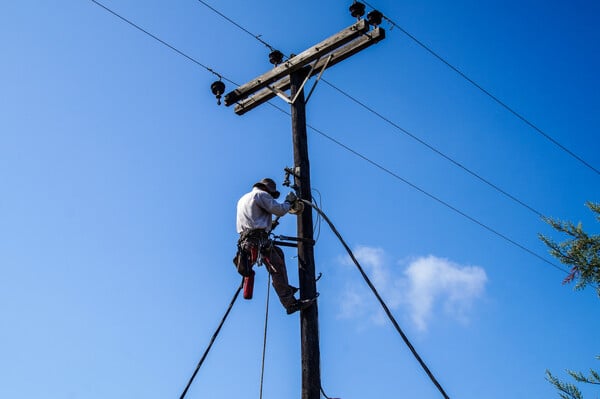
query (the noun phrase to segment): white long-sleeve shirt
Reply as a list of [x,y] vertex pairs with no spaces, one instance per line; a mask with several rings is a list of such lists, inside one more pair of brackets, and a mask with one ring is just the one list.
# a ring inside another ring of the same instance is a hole
[[290,204],[286,202],[282,203],[278,203],[270,194],[258,188],[254,187],[252,191],[241,197],[237,204],[237,220],[236,222],[237,232],[240,233],[245,230],[254,229],[264,229],[270,232],[272,221],[272,215],[281,216],[285,215],[290,209]]

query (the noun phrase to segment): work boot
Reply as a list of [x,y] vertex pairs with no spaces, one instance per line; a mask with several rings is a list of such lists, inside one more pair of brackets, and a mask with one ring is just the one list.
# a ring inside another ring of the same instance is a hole
[[303,310],[309,307],[315,302],[316,298],[317,297],[310,299],[298,300],[293,304],[285,309],[288,315],[292,314],[300,310]]

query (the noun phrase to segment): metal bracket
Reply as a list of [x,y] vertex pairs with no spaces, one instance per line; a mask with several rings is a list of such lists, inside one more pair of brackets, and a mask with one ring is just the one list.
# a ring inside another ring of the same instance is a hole
[[[282,91],[275,86],[268,86],[266,87],[276,95],[281,98],[289,104],[294,104],[298,97],[301,93],[304,87],[312,75],[314,71],[320,60],[319,57],[311,66],[310,72],[307,75],[295,96],[292,98]],[[305,100],[307,104],[309,100],[316,87],[329,63],[334,55],[330,54],[327,58],[323,66],[319,66],[321,69],[316,79]]]
[[[305,103],[309,103],[308,102],[313,92],[321,78],[322,75],[326,69],[328,67],[329,63],[333,57],[333,54],[330,54],[327,59],[323,67],[317,77],[315,82],[312,87],[305,100]],[[313,64],[313,68],[317,64],[319,60],[318,60]]]
[[284,242],[275,240],[274,242],[273,240],[273,244],[280,246],[291,247],[297,248],[298,246],[297,244],[293,243]]
[[300,173],[300,168],[301,167],[297,166],[293,168],[293,169],[289,167],[284,168],[284,170],[289,177],[290,174],[297,178],[301,178]]
[[[320,57],[315,60],[312,64],[310,70],[293,98],[281,90],[274,86],[267,86],[267,88],[271,90],[274,94],[281,98],[289,104],[294,104],[298,98],[302,91],[304,87],[312,75],[314,70],[320,59]],[[311,95],[320,77],[323,72],[323,70],[319,73],[319,77],[311,89],[310,93]],[[327,63],[328,63],[332,56],[329,56]]]
[[290,175],[293,175],[295,178],[300,179],[300,167],[297,166],[293,168],[294,169],[288,167],[284,168],[285,174],[283,185],[291,188],[295,191],[297,191],[299,187],[295,184],[291,185],[290,179]]
[[303,242],[308,243],[312,245],[315,245],[316,241],[312,239],[295,237],[286,236],[282,235],[275,236],[276,240],[277,239],[288,241]]

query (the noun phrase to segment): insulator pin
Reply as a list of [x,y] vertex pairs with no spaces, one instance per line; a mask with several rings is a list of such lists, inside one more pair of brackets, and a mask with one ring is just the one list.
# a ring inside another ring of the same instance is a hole
[[220,80],[216,81],[211,84],[211,90],[213,94],[217,99],[217,105],[221,105],[221,97],[225,91],[225,84]]

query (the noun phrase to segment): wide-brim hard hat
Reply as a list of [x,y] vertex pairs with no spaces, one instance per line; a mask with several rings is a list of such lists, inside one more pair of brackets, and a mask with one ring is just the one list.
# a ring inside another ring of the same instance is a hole
[[280,196],[280,192],[276,190],[276,184],[272,179],[268,178],[265,178],[260,181],[254,184],[253,187],[257,187],[263,189],[269,193],[272,197],[276,199]]

